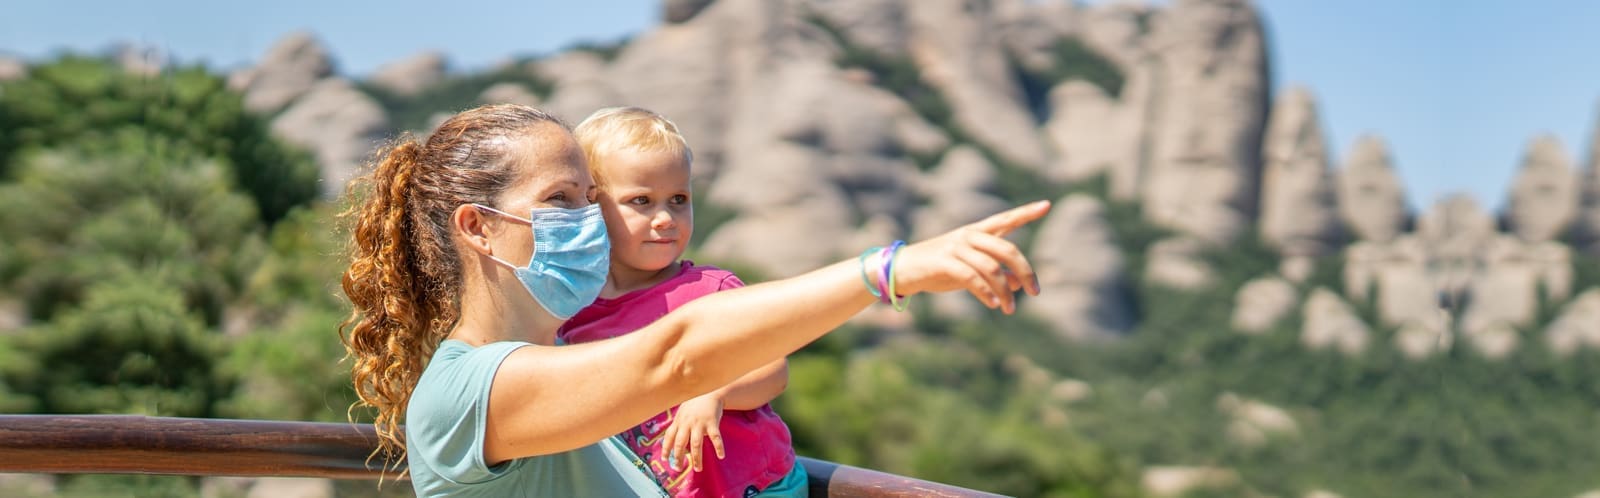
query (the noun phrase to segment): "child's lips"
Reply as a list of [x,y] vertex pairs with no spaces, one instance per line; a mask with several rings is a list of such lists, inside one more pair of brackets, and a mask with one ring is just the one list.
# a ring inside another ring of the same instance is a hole
[[675,239],[654,239],[647,241],[647,243],[660,244],[671,244],[677,241]]

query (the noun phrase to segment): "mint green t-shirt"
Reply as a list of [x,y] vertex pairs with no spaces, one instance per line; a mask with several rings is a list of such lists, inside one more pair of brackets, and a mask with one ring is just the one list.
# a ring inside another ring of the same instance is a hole
[[463,342],[448,339],[442,343],[422,375],[407,407],[406,426],[407,457],[413,487],[419,497],[579,497],[668,496],[643,467],[643,462],[614,437],[583,448],[555,454],[518,459],[489,467],[483,456],[488,400],[494,375],[502,361],[514,350],[529,344],[524,342],[499,342],[475,348]]

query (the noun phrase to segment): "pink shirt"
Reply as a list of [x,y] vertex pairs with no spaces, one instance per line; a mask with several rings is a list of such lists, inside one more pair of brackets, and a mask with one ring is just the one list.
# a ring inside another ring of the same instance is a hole
[[[666,489],[678,497],[744,497],[778,482],[793,469],[795,461],[789,429],[768,404],[754,410],[725,410],[720,425],[726,458],[718,461],[708,440],[703,442],[703,471],[695,472],[685,464],[683,469],[672,469],[660,444],[660,437],[672,420],[677,406],[620,435],[631,449],[648,462]],[[575,315],[557,333],[566,343],[582,343],[612,338],[643,328],[688,301],[722,290],[745,286],[733,273],[711,266],[697,266],[685,259],[678,275],[652,287],[635,291],[613,299],[601,298]]]

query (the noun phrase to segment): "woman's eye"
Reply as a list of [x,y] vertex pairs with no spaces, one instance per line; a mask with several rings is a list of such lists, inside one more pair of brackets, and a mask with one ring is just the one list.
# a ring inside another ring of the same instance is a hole
[[546,199],[548,201],[563,201],[567,198],[565,192],[556,192]]

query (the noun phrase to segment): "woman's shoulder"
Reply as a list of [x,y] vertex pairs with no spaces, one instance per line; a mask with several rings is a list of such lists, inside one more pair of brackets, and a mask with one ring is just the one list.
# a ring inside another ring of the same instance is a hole
[[407,419],[413,421],[426,419],[430,408],[447,407],[459,407],[461,402],[470,401],[475,397],[486,395],[495,372],[508,355],[529,343],[517,341],[506,341],[491,343],[476,347],[458,340],[445,340],[437,349],[419,379],[408,404]]
[[437,367],[440,370],[471,368],[488,364],[497,365],[504,357],[517,349],[532,344],[524,341],[501,341],[475,346],[459,340],[447,339],[441,343],[434,353],[428,365],[424,370],[424,375]]

